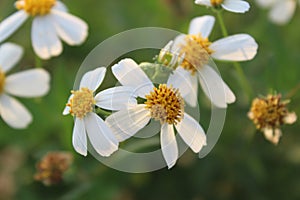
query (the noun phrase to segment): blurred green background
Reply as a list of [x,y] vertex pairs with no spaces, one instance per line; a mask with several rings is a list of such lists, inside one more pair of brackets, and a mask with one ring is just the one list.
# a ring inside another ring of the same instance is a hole
[[[43,67],[49,71],[52,77],[50,94],[40,99],[20,99],[33,114],[34,120],[27,130],[13,130],[0,119],[0,199],[110,199],[117,200],[188,199],[195,200],[218,199],[300,199],[300,175],[298,171],[300,167],[300,126],[298,122],[291,126],[283,126],[283,136],[278,146],[273,145],[265,140],[263,136],[246,116],[250,105],[238,81],[236,73],[231,63],[216,63],[223,77],[237,96],[237,102],[229,106],[225,126],[219,141],[211,153],[201,160],[189,150],[180,158],[175,167],[170,170],[166,168],[154,172],[142,174],[129,174],[111,169],[100,163],[90,155],[85,158],[75,153],[71,143],[73,120],[71,116],[65,116],[61,114],[74,83],[77,70],[88,53],[103,40],[118,33],[132,28],[152,26],[169,28],[186,33],[192,17],[213,13],[204,7],[196,6],[192,0],[150,0],[146,1],[134,0],[100,0],[78,1],[64,0],[70,12],[84,19],[89,25],[89,38],[81,47],[70,47],[65,44],[63,54],[48,61],[42,61]],[[299,5],[291,22],[284,26],[276,26],[268,21],[267,12],[260,9],[251,1],[251,10],[245,14],[224,13],[225,22],[230,34],[247,33],[253,36],[259,44],[259,51],[254,60],[241,64],[256,94],[265,95],[273,89],[284,96],[294,92],[289,108],[300,114],[300,95],[295,89],[299,87],[300,63],[299,59],[300,49]],[[70,151],[74,156],[74,163],[65,175],[64,181],[57,185],[48,187],[33,179],[36,164],[48,151]],[[23,58],[13,71],[17,71],[35,66],[35,57],[31,46],[30,35],[31,19],[8,40],[22,45],[26,50]],[[12,0],[0,0],[0,21],[15,12]],[[201,96],[201,122],[206,129],[210,119],[210,108]],[[210,37],[211,41],[223,37],[217,22]],[[149,61],[149,55],[140,55],[133,59]],[[105,78],[105,86],[113,85],[109,78]]]

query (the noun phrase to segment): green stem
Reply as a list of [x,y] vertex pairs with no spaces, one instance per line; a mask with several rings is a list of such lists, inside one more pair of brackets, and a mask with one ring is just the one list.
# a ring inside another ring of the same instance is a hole
[[35,67],[38,68],[42,68],[42,63],[41,59],[37,56],[35,56]]
[[236,71],[238,74],[239,79],[242,87],[246,92],[248,96],[248,97],[250,101],[253,97],[253,91],[245,75],[244,71],[243,71],[241,66],[240,63],[234,62],[233,64],[236,70]]
[[[241,86],[246,92],[249,101],[253,96],[253,92],[249,82],[245,75],[243,70],[239,62],[233,62],[234,67],[238,75]],[[226,37],[228,36],[228,32],[225,25],[222,15],[222,10],[214,10],[216,9],[212,10],[216,13],[222,33],[223,36]]]
[[223,36],[226,37],[228,36],[228,32],[225,25],[221,12],[223,11],[218,10],[214,10],[215,14],[216,13],[218,21],[219,21],[219,23],[222,33]]

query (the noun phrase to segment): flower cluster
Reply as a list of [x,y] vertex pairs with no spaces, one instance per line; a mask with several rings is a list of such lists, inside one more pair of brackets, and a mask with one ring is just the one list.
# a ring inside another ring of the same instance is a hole
[[[198,89],[199,85],[214,107],[225,109],[228,105],[236,101],[236,96],[214,67],[213,60],[232,62],[241,78],[241,85],[248,87],[248,83],[238,62],[251,60],[257,55],[258,45],[253,37],[245,33],[228,35],[221,13],[223,9],[231,12],[242,13],[249,11],[250,7],[249,2],[242,0],[195,0],[195,4],[210,7],[217,15],[224,38],[212,41],[210,36],[215,23],[215,17],[208,15],[196,17],[191,20],[187,34],[181,34],[174,38],[160,52],[153,63],[138,63],[130,58],[123,59],[111,67],[112,73],[121,85],[103,90],[99,92],[99,88],[104,80],[107,70],[106,65],[84,73],[78,89],[72,90],[62,115],[71,114],[74,118],[74,124],[72,142],[75,151],[82,155],[86,156],[88,151],[88,140],[96,152],[101,156],[108,157],[118,150],[120,143],[136,135],[139,131],[144,129],[152,120],[160,123],[160,143],[163,157],[169,169],[176,164],[179,154],[176,138],[177,133],[193,152],[198,153],[208,143],[206,134],[200,123],[189,114],[185,106],[196,107],[199,99]],[[69,13],[65,5],[60,0],[17,0],[15,4],[16,12],[0,23],[0,43],[8,39],[28,18],[32,18],[31,38],[33,50],[38,57],[45,60],[61,54],[63,50],[62,40],[70,45],[80,45],[85,41],[88,35],[88,25],[83,20]],[[0,46],[0,114],[3,120],[10,126],[17,129],[26,128],[32,120],[32,116],[26,108],[12,96],[21,97],[40,97],[46,95],[49,90],[50,75],[46,70],[39,68],[26,70],[12,75],[6,75],[20,59],[23,52],[22,48],[15,44],[7,42]],[[273,143],[277,144],[281,135],[280,126],[284,124],[290,124],[296,122],[296,114],[288,112],[286,107],[287,102],[281,101],[281,95],[270,95],[263,98],[257,98],[253,101],[251,109],[248,115],[258,129],[264,132],[265,137]],[[61,180],[63,172],[69,167],[70,161],[69,156],[57,154],[49,154],[38,165],[38,173],[35,178],[47,184],[55,183]],[[257,0],[262,6],[271,8],[270,17],[273,21],[281,24],[285,23],[291,18],[296,6],[296,0],[276,1],[278,0],[262,1]],[[156,71],[156,75],[166,77],[164,81],[156,83],[156,77],[147,73],[148,66],[159,66],[153,70],[161,68],[168,69],[164,72]],[[285,7],[288,12],[281,12]]]
[[[95,95],[94,93],[103,80],[106,70],[103,66],[84,74],[80,83],[80,89],[76,91],[71,91],[72,94],[69,99],[63,114],[72,114],[75,118],[75,123],[73,133],[73,145],[76,151],[83,155],[87,155],[87,141],[86,132],[94,149],[102,156],[109,156],[118,149],[119,143],[131,137],[147,125],[151,118],[160,122],[161,126],[161,144],[163,154],[169,168],[175,164],[178,157],[178,149],[175,137],[174,126],[187,145],[189,145],[194,152],[198,153],[206,143],[206,137],[203,129],[199,123],[184,111],[184,99],[188,94],[187,90],[184,90],[184,85],[179,85],[177,79],[170,76],[166,84],[160,84],[156,87],[135,61],[131,59],[124,59],[112,67],[113,73],[118,80],[123,85],[116,87],[107,89]],[[95,112],[99,109],[104,109],[113,111],[117,111],[105,119],[105,123]],[[141,104],[137,102],[137,97],[144,99],[146,101]]]
[[[157,58],[157,63],[139,64],[129,58],[123,59],[112,67],[112,73],[122,86],[111,88],[94,95],[105,74],[105,67],[100,67],[83,75],[78,91],[72,91],[63,114],[72,114],[75,118],[75,123],[73,131],[73,145],[76,151],[83,155],[87,155],[87,134],[92,145],[96,152],[102,156],[109,156],[117,150],[119,143],[132,137],[146,126],[152,119],[160,123],[160,138],[162,154],[169,168],[174,166],[178,158],[178,148],[175,135],[176,131],[183,140],[196,154],[207,144],[205,131],[199,123],[185,111],[186,103],[194,108],[197,104],[198,92],[198,80],[203,90],[214,106],[221,108],[226,108],[228,104],[235,102],[236,97],[221,77],[210,64],[210,57],[220,60],[231,61],[244,61],[253,59],[256,54],[258,46],[254,39],[249,34],[238,34],[220,39],[214,42],[209,42],[208,37],[213,27],[215,19],[212,15],[193,18],[190,24],[188,35],[180,35],[166,45]],[[166,81],[158,84],[153,81],[154,77],[150,76],[144,68],[152,65],[157,65],[172,70],[167,76]],[[117,111],[107,116],[100,116],[94,113],[100,113],[99,109]]]

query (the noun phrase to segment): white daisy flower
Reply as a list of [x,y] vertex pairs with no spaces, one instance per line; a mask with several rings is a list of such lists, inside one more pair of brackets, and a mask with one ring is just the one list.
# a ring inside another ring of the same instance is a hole
[[209,64],[210,57],[218,60],[229,61],[242,61],[251,60],[256,55],[258,46],[254,39],[249,34],[238,34],[220,39],[214,42],[209,42],[208,37],[213,27],[215,20],[214,16],[205,16],[194,18],[190,23],[188,35],[181,35],[175,38],[172,52],[176,52],[176,49],[180,48],[180,54],[184,56],[184,59],[180,66],[174,72],[170,77],[170,79],[179,79],[180,76],[190,81],[184,81],[179,84],[186,84],[186,88],[191,91],[185,99],[193,108],[197,104],[198,80],[205,93],[215,106],[223,108],[226,108],[228,104],[235,102],[235,96],[233,93],[221,77]]
[[196,5],[197,4],[206,6],[211,7],[220,7],[220,6],[224,9],[231,12],[239,13],[243,13],[247,12],[250,8],[250,6],[248,2],[241,0],[195,0]]
[[85,73],[80,83],[80,89],[76,91],[71,91],[72,95],[70,96],[67,104],[63,112],[64,115],[70,114],[75,117],[75,123],[73,131],[73,136],[72,140],[74,149],[82,155],[87,156],[87,134],[94,149],[102,156],[109,156],[118,149],[118,145],[119,143],[109,128],[104,122],[94,111],[95,106],[110,110],[119,110],[131,104],[137,103],[132,94],[133,92],[131,88],[122,86],[108,89],[100,92],[94,97],[94,93],[103,81],[106,71],[106,67],[101,67]]
[[[145,99],[145,104],[137,104],[126,109],[114,113],[107,118],[106,117],[106,122],[116,136],[119,141],[123,141],[129,138],[135,134],[141,129],[147,125],[151,118],[161,121],[161,132],[160,136],[161,146],[164,158],[169,168],[171,168],[176,162],[178,158],[178,149],[174,131],[174,127],[185,142],[195,153],[198,153],[206,143],[206,136],[204,131],[198,122],[189,115],[184,112],[184,101],[183,99],[188,92],[175,81],[182,81],[180,80],[171,79],[165,84],[161,84],[157,87],[155,87],[148,77],[134,61],[130,59],[124,59],[112,67],[112,71],[121,84],[125,86],[129,86],[135,88],[139,97]],[[172,85],[179,85],[179,88],[172,87]]]
[[274,23],[281,25],[288,23],[291,19],[294,14],[296,7],[297,1],[295,0],[256,0],[257,4],[263,8],[270,9],[269,15],[269,19]]
[[35,52],[41,59],[48,59],[51,57],[60,55],[63,49],[61,39],[70,45],[78,45],[84,42],[88,34],[88,26],[84,21],[68,13],[66,7],[61,1],[55,0],[17,0],[14,6],[20,11],[18,11],[7,18],[0,23],[0,43],[7,39],[11,35],[31,16],[34,18],[32,24],[31,35],[32,45]]
[[11,43],[5,43],[0,46],[0,115],[7,124],[13,128],[18,129],[22,129],[27,127],[32,121],[32,117],[29,111],[18,101],[9,95],[28,98],[33,97],[40,97],[46,94],[49,90],[50,86],[49,87],[50,76],[46,70],[40,69],[33,69],[27,70],[10,75],[6,75],[7,72],[12,69],[15,64],[19,61],[23,53],[23,49],[19,46],[15,44]]

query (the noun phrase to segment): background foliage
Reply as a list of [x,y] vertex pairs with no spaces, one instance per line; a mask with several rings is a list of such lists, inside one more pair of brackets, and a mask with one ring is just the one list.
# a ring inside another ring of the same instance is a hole
[[[117,199],[127,200],[134,199],[191,199],[195,200],[214,199],[300,199],[300,176],[298,172],[300,164],[300,123],[283,127],[284,136],[277,147],[266,141],[246,116],[250,104],[239,84],[232,63],[216,63],[224,79],[230,86],[237,96],[237,102],[229,107],[225,126],[222,134],[216,146],[208,156],[200,160],[189,149],[179,160],[176,166],[170,170],[164,169],[155,172],[143,174],[128,174],[108,168],[89,155],[85,158],[75,153],[72,147],[71,138],[73,123],[72,117],[61,114],[73,84],[77,70],[85,57],[94,47],[107,38],[122,31],[137,27],[156,26],[187,32],[189,22],[193,17],[212,13],[205,8],[195,5],[192,0],[153,0],[149,1],[131,0],[122,1],[116,0],[102,0],[78,1],[64,0],[70,12],[84,19],[89,25],[89,38],[81,47],[70,47],[65,44],[63,54],[56,58],[41,63],[52,74],[51,92],[42,99],[21,100],[33,114],[34,120],[28,129],[19,131],[11,129],[0,119],[0,180],[2,187],[0,194],[0,199]],[[224,13],[225,21],[230,34],[241,33],[248,33],[254,37],[259,44],[259,52],[253,61],[241,63],[247,76],[257,95],[264,95],[273,90],[286,95],[293,94],[292,101],[289,107],[300,115],[300,94],[294,89],[299,88],[300,62],[299,63],[300,43],[299,24],[300,16],[299,7],[291,22],[284,26],[276,26],[268,21],[266,12],[259,9],[251,0],[251,10],[245,14]],[[64,182],[55,186],[47,187],[33,179],[36,163],[47,152],[54,150],[71,151],[74,155],[74,163],[66,175]],[[30,39],[30,20],[9,40],[24,46],[26,51],[23,58],[14,70],[16,71],[34,66],[36,61],[32,49]],[[0,20],[15,12],[12,0],[0,0]],[[201,122],[205,128],[210,119],[209,108],[201,96]],[[210,37],[212,41],[222,36],[217,22]],[[6,167],[14,169],[9,179],[5,171]],[[149,58],[146,54],[134,59],[142,61]],[[107,85],[113,84],[108,77],[105,81]]]

